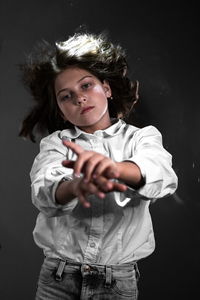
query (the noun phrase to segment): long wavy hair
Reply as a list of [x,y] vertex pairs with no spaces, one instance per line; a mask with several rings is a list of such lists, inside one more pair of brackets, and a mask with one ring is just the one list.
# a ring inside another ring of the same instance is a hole
[[76,33],[65,41],[57,42],[53,45],[45,41],[40,42],[32,53],[28,57],[25,63],[19,65],[22,73],[22,79],[23,83],[28,89],[32,96],[35,103],[23,121],[19,135],[30,139],[35,143],[35,137],[38,133],[42,134],[45,132],[51,133],[57,130],[61,130],[72,127],[74,125],[64,121],[61,116],[56,100],[54,89],[54,82],[57,75],[68,67],[75,66],[84,69],[88,71],[102,81],[107,80],[111,86],[113,100],[108,102],[108,106],[110,117],[128,120],[129,115],[138,99],[138,81],[132,82],[127,75],[128,66],[125,51],[119,44],[115,45],[107,39],[106,34]]

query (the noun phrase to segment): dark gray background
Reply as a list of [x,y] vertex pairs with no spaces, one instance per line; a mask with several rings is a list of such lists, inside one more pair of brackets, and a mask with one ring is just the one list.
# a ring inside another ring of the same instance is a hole
[[45,39],[51,42],[58,39],[64,39],[82,24],[94,32],[108,31],[113,41],[118,42],[127,50],[132,79],[141,81],[141,98],[137,110],[137,123],[142,126],[152,124],[162,132],[164,145],[173,154],[173,164],[179,178],[179,186],[175,196],[157,201],[151,207],[157,246],[156,251],[148,258],[140,262],[141,279],[139,284],[140,292],[140,299],[193,299],[196,291],[199,295],[198,281],[200,277],[199,266],[200,241],[199,226],[200,201],[199,196],[200,179],[199,114],[199,52],[198,9],[192,2],[174,1],[127,1],[63,0],[51,1],[47,0],[15,1],[7,0],[0,3],[0,67],[1,73],[0,96],[1,109],[0,126],[1,147],[0,188],[0,242],[2,247],[0,251],[0,300],[21,299],[34,299],[37,277],[43,257],[42,252],[33,242],[32,233],[38,211],[31,205],[29,172],[34,158],[38,151],[38,145],[17,137],[21,121],[31,105],[30,97],[21,84],[17,66],[31,50],[37,41]]

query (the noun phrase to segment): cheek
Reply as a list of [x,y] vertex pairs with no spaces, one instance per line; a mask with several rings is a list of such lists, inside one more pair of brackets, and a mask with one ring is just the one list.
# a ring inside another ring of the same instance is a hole
[[104,90],[102,88],[98,87],[96,88],[95,89],[95,95],[93,95],[93,98],[97,106],[103,108],[101,109],[105,109],[105,105],[107,108],[108,102],[108,100]]
[[65,102],[65,104],[63,103],[59,103],[58,106],[59,110],[61,115],[64,120],[68,120],[68,116],[70,116],[70,115],[69,111],[71,111],[69,107],[68,108],[68,104],[67,106]]
[[103,87],[101,86],[95,86],[93,90],[96,95],[107,99],[106,94],[106,92],[105,92]]

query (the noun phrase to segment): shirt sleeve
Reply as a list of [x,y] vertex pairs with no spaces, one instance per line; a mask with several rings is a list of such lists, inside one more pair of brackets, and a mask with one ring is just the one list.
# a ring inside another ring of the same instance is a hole
[[41,140],[40,145],[40,152],[36,157],[33,163],[30,174],[31,182],[31,188],[32,202],[40,211],[49,216],[56,216],[66,214],[71,212],[77,204],[77,198],[73,199],[69,204],[63,205],[57,204],[55,198],[55,193],[58,185],[63,178],[70,180],[72,179],[72,170],[62,166],[62,161],[66,159],[67,149],[63,144],[58,132],[54,132],[53,134]]
[[[137,191],[133,189],[129,188],[127,192],[134,197],[138,194],[144,199],[149,200],[153,200],[165,197],[170,195],[174,193],[177,188],[178,180],[176,175],[172,167],[172,155],[163,147],[162,140],[162,136],[160,132],[153,126],[148,126],[143,128],[136,131],[134,137],[132,157],[126,160],[131,161],[136,164],[137,164],[141,171],[145,184],[140,188]],[[121,206],[123,206],[123,202],[122,200]]]

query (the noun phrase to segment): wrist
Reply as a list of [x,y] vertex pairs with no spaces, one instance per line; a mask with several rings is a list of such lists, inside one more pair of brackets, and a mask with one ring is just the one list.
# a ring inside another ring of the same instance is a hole
[[61,181],[56,190],[55,197],[57,203],[63,205],[69,202],[73,199],[77,197],[77,188],[78,190],[77,184],[77,180],[79,178],[74,179],[69,181],[64,179],[62,180]]
[[117,167],[118,177],[117,178],[121,179],[123,176],[123,171],[124,167],[123,162],[116,162]]
[[81,178],[74,178],[70,183],[71,192],[74,197],[77,197],[78,193],[77,194],[78,190],[78,186],[81,180]]
[[117,162],[117,167],[119,174],[119,175],[118,179],[123,181],[127,184],[132,186],[137,187],[141,186],[143,181],[141,172],[139,167],[134,163],[130,161],[125,161],[121,162]]

